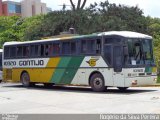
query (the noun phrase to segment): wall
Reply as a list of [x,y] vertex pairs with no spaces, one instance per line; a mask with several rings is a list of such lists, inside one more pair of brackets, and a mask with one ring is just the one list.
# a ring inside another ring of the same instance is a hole
[[1,16],[3,12],[2,11],[2,0],[0,0],[0,16]]
[[8,16],[8,5],[5,3],[4,2],[2,6],[3,8],[3,14],[4,16]]
[[36,15],[42,14],[46,14],[47,12],[46,4],[45,3],[41,3],[41,0],[22,0],[21,4],[22,12],[22,17],[30,17]]

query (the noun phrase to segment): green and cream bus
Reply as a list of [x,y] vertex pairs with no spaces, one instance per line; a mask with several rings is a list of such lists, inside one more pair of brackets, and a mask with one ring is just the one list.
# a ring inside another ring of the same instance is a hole
[[27,87],[33,85],[37,83],[42,83],[45,85],[66,85],[86,85],[90,86],[95,91],[104,91],[108,87],[116,87],[121,90],[125,90],[129,87],[134,86],[148,85],[155,84],[157,79],[157,71],[156,66],[154,61],[152,43],[152,37],[144,34],[134,32],[126,31],[109,31],[111,32],[93,33],[95,34],[77,36],[57,38],[24,42],[9,42],[5,43],[3,47],[4,51],[3,58],[3,75],[4,81],[10,80],[13,82],[22,82],[23,86]]

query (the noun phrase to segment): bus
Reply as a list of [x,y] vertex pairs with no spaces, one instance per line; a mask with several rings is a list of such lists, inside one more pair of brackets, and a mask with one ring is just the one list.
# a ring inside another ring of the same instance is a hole
[[97,92],[104,91],[109,87],[116,87],[120,90],[125,90],[130,87],[133,86],[151,85],[156,83],[157,79],[157,70],[153,55],[152,38],[151,36],[140,33],[128,31],[108,31],[110,32],[95,33],[87,35],[79,35],[70,37],[66,37],[49,39],[32,41],[20,42],[9,42],[5,43],[3,47],[4,51],[3,58],[3,77],[5,81],[11,80],[13,82],[21,82],[25,88],[34,85],[38,83],[42,83],[47,86],[54,85],[86,85],[91,86],[92,89]]
[[2,81],[2,72],[3,74],[2,70],[3,72],[2,67],[2,53],[3,51],[4,50],[0,49],[0,84]]

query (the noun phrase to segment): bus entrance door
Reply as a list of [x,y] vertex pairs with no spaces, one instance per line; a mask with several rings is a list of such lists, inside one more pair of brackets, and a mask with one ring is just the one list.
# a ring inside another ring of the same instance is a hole
[[124,85],[124,76],[122,68],[123,66],[123,47],[119,45],[114,45],[113,48],[113,68],[114,68],[113,72],[113,76],[114,86],[121,87],[125,86]]

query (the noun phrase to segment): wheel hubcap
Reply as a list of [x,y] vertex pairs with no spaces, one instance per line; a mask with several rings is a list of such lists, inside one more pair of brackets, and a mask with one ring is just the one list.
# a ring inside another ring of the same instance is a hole
[[25,73],[22,78],[23,83],[24,85],[28,85],[29,83],[29,76]]
[[94,82],[94,86],[97,88],[101,88],[103,86],[103,82],[101,78],[95,78]]

